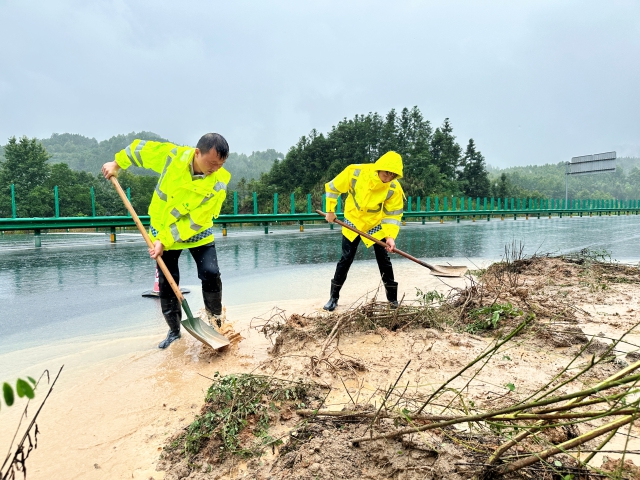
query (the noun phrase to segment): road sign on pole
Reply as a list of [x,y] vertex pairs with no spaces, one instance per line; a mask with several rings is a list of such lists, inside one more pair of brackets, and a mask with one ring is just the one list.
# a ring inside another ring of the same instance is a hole
[[616,168],[616,151],[612,152],[608,152],[583,156],[573,157],[570,162],[566,162],[565,183],[565,201],[568,201],[568,175],[577,175],[615,172]]

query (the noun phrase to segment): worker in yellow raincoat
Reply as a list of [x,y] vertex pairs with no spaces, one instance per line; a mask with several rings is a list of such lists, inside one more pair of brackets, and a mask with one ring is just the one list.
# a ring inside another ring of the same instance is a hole
[[[350,165],[325,186],[326,198],[327,221],[334,223],[336,217],[335,212],[339,195],[348,192],[344,210],[345,222],[370,235],[387,243],[387,249],[362,236],[362,239],[368,249],[372,244],[388,300],[392,308],[398,308],[397,295],[398,284],[394,280],[393,268],[388,253],[393,250],[402,220],[404,194],[398,179],[402,177],[402,158],[398,153],[391,151],[381,156],[375,163]],[[331,312],[337,307],[340,291],[344,283],[360,242],[361,236],[350,230],[342,227],[342,255],[337,265],[334,277],[331,282],[330,299],[323,308]]]
[[[153,170],[160,174],[149,208],[151,226],[149,233],[154,246],[148,250],[153,260],[161,255],[174,280],[179,283],[178,259],[183,249],[188,249],[196,263],[198,276],[201,281],[205,308],[217,324],[221,326],[222,302],[222,285],[213,236],[213,219],[218,217],[226,195],[225,191],[232,175],[222,167],[229,154],[229,147],[225,138],[216,133],[208,133],[201,137],[195,148],[175,145],[171,143],[137,140],[115,155],[115,161],[103,164],[102,173],[107,179],[132,165]],[[159,348],[165,348],[180,337],[181,306],[162,270],[158,269],[161,310],[170,329],[166,339],[159,344]]]

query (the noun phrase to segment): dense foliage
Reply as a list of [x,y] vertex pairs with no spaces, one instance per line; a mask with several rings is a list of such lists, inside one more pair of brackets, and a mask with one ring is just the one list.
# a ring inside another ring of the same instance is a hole
[[[387,112],[385,117],[372,113],[342,120],[325,135],[314,129],[289,150],[285,156],[272,149],[250,155],[231,153],[225,166],[233,175],[228,191],[237,190],[240,212],[253,212],[252,193],[257,191],[261,213],[273,212],[273,193],[279,193],[279,211],[289,211],[289,193],[296,193],[297,212],[306,208],[306,194],[311,193],[317,206],[324,191],[324,184],[350,164],[374,162],[385,152],[393,149],[402,155],[404,164],[403,186],[407,196],[441,196],[563,198],[565,193],[565,167],[564,163],[499,169],[488,167],[474,140],[470,138],[464,150],[457,142],[449,118],[434,130],[417,107]],[[54,215],[54,186],[58,186],[60,216],[92,215],[90,188],[94,188],[96,215],[122,215],[126,212],[114,189],[99,173],[102,164],[113,159],[114,154],[136,139],[167,141],[150,131],[115,136],[102,142],[76,134],[55,134],[44,140],[11,137],[5,147],[0,147],[0,217],[11,217],[10,185],[14,183],[18,217],[45,217]],[[640,199],[640,159],[620,158],[616,173],[568,177],[569,198]],[[119,176],[123,188],[130,188],[132,204],[140,214],[146,214],[157,178],[155,172],[133,167]],[[233,212],[233,201],[226,201],[222,213]]]
[[249,200],[248,193],[255,190],[261,198],[272,198],[274,192],[305,194],[311,191],[317,199],[324,191],[324,184],[350,164],[374,162],[389,149],[402,154],[404,166],[403,186],[408,195],[425,197],[429,195],[456,195],[485,196],[490,194],[490,184],[484,158],[471,138],[464,152],[457,142],[449,118],[434,131],[417,107],[405,108],[398,114],[393,108],[384,118],[377,113],[356,116],[352,119],[343,119],[325,135],[314,129],[291,148],[283,160],[275,162],[272,169],[258,180],[239,187],[241,198]]
[[[559,198],[565,198],[565,163],[559,163],[500,169],[491,169],[490,173],[492,192],[493,196],[508,197]],[[617,159],[617,168],[615,172],[599,174],[570,175],[567,179],[568,198],[585,199],[620,199],[625,200],[640,199],[640,158],[622,158]]]
[[[113,160],[114,154],[124,148],[136,138],[160,141],[167,141],[149,131],[116,136],[101,142],[77,134],[55,134],[44,140],[12,137],[0,151],[0,217],[10,217],[12,213],[10,187],[14,183],[17,217],[49,217],[55,215],[54,187],[58,186],[59,216],[88,216],[92,214],[91,195],[91,186],[95,193],[95,207],[97,215],[125,215],[126,211],[120,199],[109,182],[105,181],[99,172],[103,163]],[[271,149],[263,152],[254,152],[250,155],[231,153],[226,165],[233,175],[229,188],[233,189],[241,179],[251,180],[271,168],[274,161],[284,155]],[[140,214],[146,214],[157,179],[157,173],[141,168],[132,167],[118,176],[124,189],[130,188],[132,204]]]

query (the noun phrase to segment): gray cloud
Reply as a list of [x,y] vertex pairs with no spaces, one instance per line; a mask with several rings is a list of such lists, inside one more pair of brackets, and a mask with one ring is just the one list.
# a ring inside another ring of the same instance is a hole
[[312,128],[326,132],[342,118],[373,111],[385,114],[389,109],[417,105],[436,127],[448,116],[462,145],[472,136],[490,163],[499,166],[568,160],[571,156],[617,149],[620,155],[640,155],[640,89],[640,3],[636,1],[487,1],[386,1],[245,1],[229,2],[207,1],[159,2],[150,0],[25,2],[0,0],[0,113],[0,143],[12,135],[47,137],[54,132],[74,132],[103,139],[118,133],[149,130],[182,143],[193,144],[204,131],[217,131],[228,137],[232,150],[240,152],[273,148],[284,151]]

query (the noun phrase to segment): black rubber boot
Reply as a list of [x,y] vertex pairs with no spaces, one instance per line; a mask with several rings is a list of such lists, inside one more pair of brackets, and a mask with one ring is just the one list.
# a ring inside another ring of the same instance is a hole
[[330,300],[324,305],[323,309],[329,311],[334,311],[338,304],[339,294],[342,285],[336,284],[332,279],[331,284]]
[[165,319],[170,329],[165,339],[157,346],[161,349],[165,349],[173,342],[181,337],[180,329],[182,312],[180,303],[176,297],[171,298],[161,298],[161,309]]
[[219,328],[222,324],[221,313],[222,315],[222,292],[203,292],[203,297],[205,308],[210,317],[214,318],[216,323]]
[[391,309],[398,309],[397,293],[398,289],[398,282],[389,282],[385,284],[386,295]]

